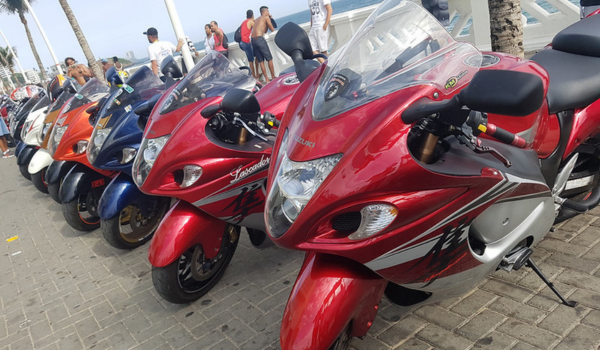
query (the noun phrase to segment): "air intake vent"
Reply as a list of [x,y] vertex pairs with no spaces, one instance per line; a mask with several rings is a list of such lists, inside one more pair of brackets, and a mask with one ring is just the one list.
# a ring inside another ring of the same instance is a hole
[[361,213],[358,211],[354,212],[349,212],[341,214],[337,216],[332,219],[332,226],[334,230],[346,232],[352,232],[356,231],[359,227],[361,223]]

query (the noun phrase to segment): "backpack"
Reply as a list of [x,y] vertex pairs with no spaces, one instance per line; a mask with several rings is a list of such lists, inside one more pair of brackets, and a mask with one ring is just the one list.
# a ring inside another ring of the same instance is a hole
[[223,48],[228,49],[228,39],[227,35],[223,32],[223,40],[222,44]]
[[234,35],[234,40],[238,43],[240,43],[242,41],[241,32],[241,25],[236,31]]

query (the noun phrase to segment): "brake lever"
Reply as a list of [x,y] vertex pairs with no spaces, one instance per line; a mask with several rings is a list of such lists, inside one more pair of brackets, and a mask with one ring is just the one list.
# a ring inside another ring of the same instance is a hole
[[257,133],[253,130],[241,119],[236,115],[234,115],[233,122],[235,123],[236,121],[241,123],[242,126],[250,133],[254,136],[257,137],[266,142],[268,142],[268,139]]
[[474,137],[469,139],[466,135],[462,134],[457,136],[460,143],[464,144],[471,149],[474,153],[479,154],[489,153],[501,162],[508,168],[512,166],[512,162],[493,147],[485,146],[481,146],[481,140]]

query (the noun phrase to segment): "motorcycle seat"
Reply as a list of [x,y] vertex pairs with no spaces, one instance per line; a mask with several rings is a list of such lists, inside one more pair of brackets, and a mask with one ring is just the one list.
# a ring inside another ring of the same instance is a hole
[[574,54],[587,56],[600,57],[600,16],[595,15],[584,19],[573,24],[559,32],[553,39],[552,44],[553,49]]
[[550,113],[555,113],[567,110],[586,107],[587,106],[600,98],[600,61],[600,57],[596,57],[574,54],[553,49],[547,49],[537,53],[531,57],[531,60],[536,62],[542,66],[549,74],[550,82],[547,95],[548,108]]

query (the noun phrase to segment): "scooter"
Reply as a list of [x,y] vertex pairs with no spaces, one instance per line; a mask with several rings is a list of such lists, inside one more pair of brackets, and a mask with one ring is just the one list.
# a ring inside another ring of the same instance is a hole
[[278,121],[269,113],[260,114],[261,108],[271,110],[280,118],[286,105],[284,98],[289,99],[299,84],[294,73],[283,74],[254,95],[255,81],[230,63],[223,55],[214,52],[199,62],[189,74],[162,97],[152,109],[141,146],[133,165],[133,179],[142,192],[152,195],[177,198],[178,200],[162,220],[151,242],[148,255],[153,268],[152,275],[155,288],[164,299],[173,303],[186,303],[196,300],[209,291],[222,277],[237,247],[241,226],[246,227],[252,243],[257,247],[267,243],[262,216],[266,170],[269,163],[274,134],[270,130]]
[[[68,105],[64,107],[55,124],[50,135],[48,145],[48,151],[53,160],[46,171],[45,181],[50,195],[60,205],[59,191],[64,178],[71,169],[78,165],[88,168],[92,168],[86,157],[86,152],[89,147],[89,141],[91,136],[98,106],[109,93],[108,85],[93,77],[82,87]],[[104,172],[108,176],[113,172]],[[81,221],[78,217],[76,222]]]
[[49,193],[46,172],[53,160],[48,148],[48,144],[56,121],[64,115],[70,108],[70,104],[75,104],[74,97],[79,87],[72,79],[68,78],[64,80],[60,79],[57,80],[58,87],[52,86],[53,91],[50,97],[52,99],[59,94],[46,115],[43,122],[43,126],[37,134],[37,140],[41,146],[31,159],[28,165],[28,171],[31,175],[31,179],[37,189],[43,193]]
[[28,171],[28,166],[33,156],[39,147],[39,144],[36,144],[37,138],[35,131],[29,132],[34,122],[39,118],[43,119],[51,102],[46,93],[42,92],[28,101],[29,106],[24,106],[23,111],[20,116],[18,114],[11,124],[11,133],[13,137],[19,144],[15,153],[17,157],[17,164],[21,173],[26,179],[31,180],[31,176]]
[[[373,323],[383,294],[402,311],[466,293],[497,269],[510,271],[529,266],[567,306],[574,306],[577,302],[566,300],[546,278],[530,257],[534,247],[554,224],[594,207],[600,202],[599,171],[600,73],[591,68],[600,65],[600,58],[588,54],[600,52],[598,30],[599,16],[587,18],[556,34],[551,49],[543,50],[527,61],[501,53],[480,53],[473,45],[457,42],[427,11],[410,1],[386,0],[377,8],[340,52],[306,79],[291,100],[280,127],[269,171],[265,218],[269,235],[278,246],[307,252],[289,299],[282,320],[280,339],[282,349],[346,349],[350,338],[364,336]],[[303,52],[308,42],[306,37],[283,48],[285,53]]]
[[108,104],[100,110],[87,153],[88,160],[95,168],[107,171],[119,172],[105,188],[98,204],[98,213],[103,236],[111,246],[121,249],[132,249],[141,245],[150,240],[160,221],[166,212],[170,203],[170,198],[149,196],[141,192],[134,183],[131,175],[132,163],[142,140],[143,132],[138,125],[138,115],[134,113],[142,104],[147,105],[149,100],[155,101],[165,92],[165,84],[147,67],[143,67],[138,70],[123,84],[115,69],[110,67],[106,75],[112,86],[123,85],[108,100],[114,101],[118,98],[119,103],[114,102],[109,108]]

